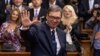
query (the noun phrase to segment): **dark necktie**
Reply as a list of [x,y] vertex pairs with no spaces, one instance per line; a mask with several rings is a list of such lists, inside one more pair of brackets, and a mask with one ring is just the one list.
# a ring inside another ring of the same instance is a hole
[[55,38],[55,31],[53,31],[55,30],[51,31],[52,42],[52,46],[55,56],[56,54],[57,50],[56,52],[57,46],[57,44]]
[[38,12],[37,9],[33,12],[35,12],[34,17],[37,17],[38,16]]

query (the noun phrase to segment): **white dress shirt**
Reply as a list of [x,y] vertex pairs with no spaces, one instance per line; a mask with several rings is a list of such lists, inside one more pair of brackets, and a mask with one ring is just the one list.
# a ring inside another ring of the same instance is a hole
[[10,4],[10,0],[5,0],[5,4]]
[[[53,34],[55,34],[55,38],[57,45],[57,53],[55,54],[58,54],[60,50],[61,47],[60,42],[58,36],[56,29],[55,27],[54,31],[55,29],[55,33]],[[51,31],[53,30],[52,28]]]
[[34,8],[34,17],[38,17],[41,7],[37,7],[39,8]]
[[93,9],[94,1],[95,0],[89,0],[89,10],[92,10]]

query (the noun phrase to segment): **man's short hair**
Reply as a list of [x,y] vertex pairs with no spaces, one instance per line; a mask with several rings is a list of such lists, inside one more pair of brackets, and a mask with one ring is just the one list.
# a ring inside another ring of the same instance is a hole
[[50,7],[49,8],[47,12],[48,15],[50,12],[59,12],[57,11],[61,12],[61,16],[62,14],[62,10],[59,6],[55,5],[54,5]]

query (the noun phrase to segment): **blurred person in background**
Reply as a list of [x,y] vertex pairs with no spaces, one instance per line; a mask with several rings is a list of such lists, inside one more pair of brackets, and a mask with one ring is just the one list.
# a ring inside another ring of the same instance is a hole
[[49,1],[45,1],[42,5],[43,7],[47,9],[52,6],[54,5],[58,5],[59,7],[63,8],[64,4],[63,1],[57,0],[47,0]]
[[[63,9],[63,15],[61,20],[61,24],[58,26],[66,32],[66,40],[69,45],[72,45],[70,47],[65,50],[72,51],[76,51],[76,50],[81,53],[81,47],[79,41],[79,32],[80,34],[78,27],[78,19],[76,18],[78,18],[73,7],[70,5],[65,5]],[[68,46],[67,44],[66,47]],[[72,46],[74,47],[71,47]]]
[[2,49],[2,51],[20,51],[21,49],[21,45],[20,40],[21,38],[19,32],[19,28],[21,24],[20,23],[20,11],[16,9],[12,10],[11,12],[9,21],[4,22],[1,26],[0,31],[0,39],[2,39],[4,41]]
[[6,8],[10,6],[12,4],[12,0],[0,0],[0,27],[2,23],[6,21]]
[[39,21],[42,22],[47,20],[45,19],[44,19],[46,15],[47,9],[46,9],[42,7],[42,2],[44,1],[40,0],[31,0],[32,2],[32,4],[33,8],[29,10],[30,14],[30,20],[33,20],[39,22]]
[[24,10],[28,10],[29,9],[26,5],[22,4],[24,3],[24,0],[12,0],[13,4],[12,2],[12,5],[8,6],[6,9],[6,13],[7,15],[6,20],[9,20],[9,15],[13,9],[17,9],[21,12],[20,13]]
[[83,28],[85,28],[85,23],[88,19],[89,21],[89,17],[90,19],[92,15],[91,14],[92,9],[96,7],[94,6],[98,6],[96,5],[100,4],[100,0],[80,0],[80,2],[78,4],[78,14],[79,18],[84,18],[82,19],[83,21]]
[[98,15],[98,11],[99,13],[100,8],[94,8],[91,12],[92,17],[88,20],[87,20],[85,24],[85,28],[89,28],[93,29],[94,27],[97,23],[98,19],[96,18]]
[[91,13],[92,13],[92,17],[86,22],[86,28],[94,29],[93,30],[92,35],[90,37],[92,47],[94,51],[94,56],[100,56],[100,47],[99,49],[100,45],[100,7],[96,8],[94,8]]
[[98,12],[97,10],[97,15],[95,19],[96,19],[96,23],[93,29],[94,29],[93,32],[92,36],[91,37],[91,43],[94,50],[94,56],[100,56],[100,9]]

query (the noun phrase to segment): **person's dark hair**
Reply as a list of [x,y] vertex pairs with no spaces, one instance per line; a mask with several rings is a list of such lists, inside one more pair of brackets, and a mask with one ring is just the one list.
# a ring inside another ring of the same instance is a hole
[[95,4],[97,5],[94,5],[94,7],[91,12],[92,17],[94,12],[95,11],[99,11],[100,9],[100,5],[99,4]]
[[98,9],[96,16],[99,17],[100,17],[100,11]]
[[[98,10],[96,15],[95,19],[98,17],[100,17],[100,10]],[[96,23],[100,22],[100,20],[95,20]]]
[[47,16],[50,12],[56,12],[60,11],[62,16],[62,10],[59,6],[55,5],[54,5],[50,7],[49,8],[47,12]]

